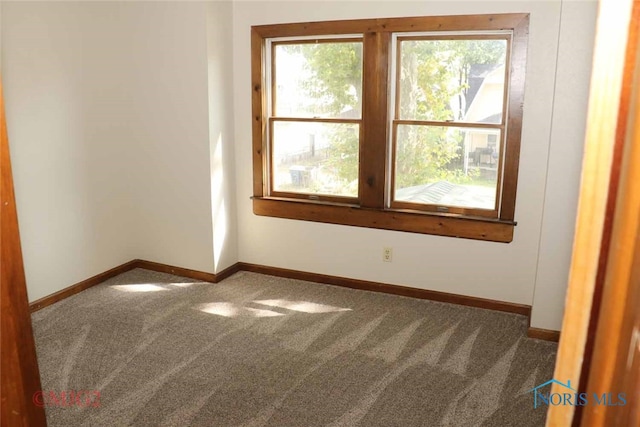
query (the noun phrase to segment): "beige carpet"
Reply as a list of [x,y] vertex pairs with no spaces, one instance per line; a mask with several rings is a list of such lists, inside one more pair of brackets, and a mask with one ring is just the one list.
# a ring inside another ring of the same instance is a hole
[[77,391],[100,391],[99,408],[76,403],[66,408],[51,400],[46,409],[49,426],[414,426],[544,426],[545,408],[533,409],[533,396],[527,391],[552,377],[556,344],[525,338],[526,320],[523,316],[241,272],[216,285],[159,273],[136,269],[33,314],[33,324],[44,392]]

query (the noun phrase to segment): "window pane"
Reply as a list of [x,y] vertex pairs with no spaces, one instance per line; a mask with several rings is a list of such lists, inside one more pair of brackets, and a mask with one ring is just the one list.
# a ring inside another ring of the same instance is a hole
[[357,42],[332,42],[289,44],[278,44],[274,46],[275,100],[275,116],[287,117],[361,118],[362,84],[362,42]]
[[506,40],[405,40],[400,42],[401,64],[400,68],[399,109],[399,118],[408,120],[459,121],[482,123],[501,123],[505,88],[505,61],[507,44]]
[[359,124],[331,123],[289,122],[275,121],[273,125],[273,151],[272,158],[274,190],[292,192],[357,197],[358,192]]
[[395,195],[394,200],[415,203],[485,209],[494,209],[497,183],[500,143],[501,137],[499,129],[487,129],[398,125],[396,144]]

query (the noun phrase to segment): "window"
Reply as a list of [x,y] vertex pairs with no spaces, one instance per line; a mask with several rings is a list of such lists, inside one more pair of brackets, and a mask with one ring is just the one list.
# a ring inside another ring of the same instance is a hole
[[267,41],[267,51],[271,53],[270,75],[271,89],[268,93],[270,112],[267,125],[269,130],[270,151],[269,162],[271,196],[308,198],[313,195],[322,196],[323,200],[347,200],[357,204],[360,135],[362,126],[362,35],[351,38],[306,39],[291,41]]
[[528,26],[528,14],[421,17],[252,26],[252,48],[254,212],[259,215],[504,242],[512,242],[513,235]]

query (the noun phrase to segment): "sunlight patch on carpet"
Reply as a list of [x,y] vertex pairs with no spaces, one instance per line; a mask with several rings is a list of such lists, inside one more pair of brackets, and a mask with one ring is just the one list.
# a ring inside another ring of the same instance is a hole
[[152,284],[130,284],[128,285],[117,285],[111,286],[111,288],[123,291],[130,292],[148,292],[165,291],[169,289],[156,285]]
[[255,303],[268,306],[282,308],[294,311],[309,313],[323,313],[347,311],[351,311],[353,309],[338,307],[306,301],[292,301],[280,299],[276,299],[272,300],[268,300],[252,301]]

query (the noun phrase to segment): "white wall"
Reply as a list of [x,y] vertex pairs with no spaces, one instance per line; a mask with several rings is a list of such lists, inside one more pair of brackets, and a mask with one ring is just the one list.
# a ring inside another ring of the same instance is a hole
[[[231,144],[232,115],[228,87],[230,50],[219,51],[217,62],[208,60],[207,55],[217,51],[207,44],[207,23],[230,29],[231,5],[210,8],[204,3],[132,2],[56,2],[50,3],[2,2],[2,66],[11,149],[29,297],[32,301],[137,257],[212,273],[237,261],[233,199],[229,195],[234,176],[232,151],[226,149],[222,191],[229,202],[224,209],[228,230],[214,257],[211,179],[219,171],[211,169],[209,127],[225,132],[225,144]],[[217,96],[210,103],[208,89],[214,84]]]
[[579,142],[584,138],[593,50],[594,32],[597,10],[594,3],[578,2],[564,2],[562,12],[561,33],[558,60],[558,70],[554,100],[554,110],[544,205],[544,211],[531,324],[539,328],[557,330],[561,327],[570,264],[576,215],[580,175],[572,172],[581,170],[583,147]]
[[233,47],[230,41],[233,23],[231,2],[215,1],[207,4],[207,28],[209,84],[209,132],[212,194],[211,208],[214,231],[213,243],[215,272],[218,272],[238,261],[237,224],[235,180],[233,101]]
[[111,28],[115,19],[112,9],[100,4],[46,4],[5,2],[2,6],[2,67],[7,119],[23,253],[30,301],[39,298],[129,260],[135,255],[129,238],[135,228],[131,215],[132,195],[129,184],[133,163],[128,150],[130,118],[128,79],[124,69],[113,65],[122,62],[118,47],[127,44],[123,33],[112,34]]
[[[567,114],[563,105],[554,110],[554,89],[556,85],[556,65],[558,40],[568,38],[564,33],[578,26],[584,38],[571,37],[573,54],[582,66],[590,56],[593,37],[593,14],[595,3],[571,9],[573,24],[562,29],[563,35],[559,35],[560,3],[555,1],[453,2],[435,1],[412,2],[238,2],[234,3],[234,51],[236,152],[240,261],[402,285],[532,305],[536,280],[545,197],[547,201],[545,216],[545,245],[554,245],[561,254],[571,253],[571,237],[565,234],[554,236],[555,222],[571,222],[571,200],[576,198],[580,161],[561,162],[561,156],[581,157],[585,105],[578,106],[577,111]],[[382,17],[452,14],[494,13],[501,12],[530,12],[531,16],[524,118],[516,218],[518,222],[513,243],[505,244],[297,221],[254,216],[249,198],[252,191],[250,113],[250,26],[259,24]],[[563,95],[584,103],[584,91],[588,85],[589,70],[572,73],[573,62],[560,61],[557,86],[568,90]],[[549,261],[562,267],[550,272],[545,285],[537,294],[537,301],[544,305],[546,299],[561,296],[565,283],[566,259]],[[555,315],[548,323],[535,319],[533,326],[560,329],[561,303],[549,308]],[[551,138],[552,114],[573,130],[565,135],[559,127]],[[565,185],[544,187],[548,172],[555,181],[560,174],[569,181]],[[393,263],[381,262],[382,247],[394,248]],[[546,170],[551,141],[553,145],[551,169]],[[566,196],[570,202],[554,206],[556,201]]]
[[211,208],[211,177],[209,157],[208,94],[206,5],[202,3],[144,2],[122,3],[119,21],[124,26],[116,31],[126,33],[127,45],[122,47],[128,53],[117,65],[128,68],[131,78],[128,90],[134,95],[131,100],[135,115],[135,125],[131,127],[129,137],[135,161],[132,171],[131,191],[133,192],[136,227],[132,242],[137,258],[213,273],[213,234]]

